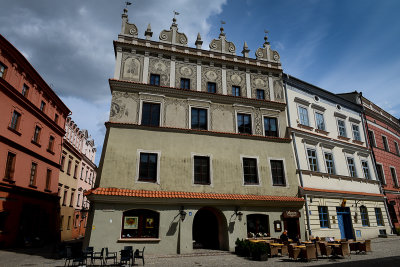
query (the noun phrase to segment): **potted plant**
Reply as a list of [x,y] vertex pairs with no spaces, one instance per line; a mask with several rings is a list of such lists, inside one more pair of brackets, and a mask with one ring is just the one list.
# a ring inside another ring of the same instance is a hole
[[243,238],[241,241],[238,237],[237,240],[235,242],[235,254],[240,255],[238,256],[242,256],[244,247],[244,243]]
[[259,243],[253,243],[251,246],[251,258],[252,260],[261,261],[267,261],[268,259],[268,245],[262,242],[257,242]]
[[251,245],[254,243],[252,243],[248,240],[244,240],[243,242],[243,246],[242,255],[240,256],[246,257],[250,257]]

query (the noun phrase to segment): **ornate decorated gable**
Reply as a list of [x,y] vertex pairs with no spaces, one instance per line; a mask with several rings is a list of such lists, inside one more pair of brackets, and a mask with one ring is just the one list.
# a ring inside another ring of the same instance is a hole
[[258,60],[270,61],[273,62],[280,63],[280,56],[278,52],[274,50],[271,49],[270,44],[268,41],[268,37],[266,35],[264,38],[265,41],[262,48],[258,48],[256,51],[255,55]]
[[128,10],[126,9],[124,9],[124,13],[122,15],[122,25],[121,34],[130,35],[137,37],[138,35],[138,30],[135,24],[132,24],[128,22],[128,16],[127,14]]
[[210,44],[209,47],[210,47],[210,51],[212,51],[229,54],[234,55],[236,55],[236,48],[233,42],[230,42],[226,40],[226,38],[223,27],[221,27],[220,30],[221,32],[218,39],[213,39]]
[[176,18],[173,18],[173,22],[170,28],[170,30],[164,30],[160,33],[159,38],[160,42],[168,43],[176,45],[187,46],[188,40],[187,36],[183,33],[178,32],[178,26],[176,23]]

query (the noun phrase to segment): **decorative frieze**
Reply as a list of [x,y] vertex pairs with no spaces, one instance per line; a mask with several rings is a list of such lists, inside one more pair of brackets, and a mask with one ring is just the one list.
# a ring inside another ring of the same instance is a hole
[[156,74],[160,75],[160,85],[163,86],[170,86],[170,68],[171,62],[168,60],[163,59],[159,58],[154,58],[150,57],[149,62],[149,69],[148,80],[150,80],[150,75],[152,74]]
[[212,82],[216,84],[216,93],[222,94],[223,93],[222,86],[222,70],[219,68],[202,66],[201,86],[202,90],[203,91],[207,91],[207,84],[208,82]]
[[232,94],[232,86],[239,86],[240,88],[240,96],[242,96],[246,97],[246,85],[245,74],[244,72],[228,70],[226,72],[227,90],[227,94],[230,95]]

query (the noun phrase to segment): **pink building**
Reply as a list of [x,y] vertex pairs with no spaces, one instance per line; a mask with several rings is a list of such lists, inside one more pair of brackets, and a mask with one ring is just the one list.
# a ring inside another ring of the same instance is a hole
[[0,175],[0,246],[12,246],[18,244],[25,244],[33,242],[56,241],[58,230],[59,207],[58,202],[58,183],[62,138],[65,134],[64,127],[66,118],[70,112],[66,106],[21,53],[0,34]]

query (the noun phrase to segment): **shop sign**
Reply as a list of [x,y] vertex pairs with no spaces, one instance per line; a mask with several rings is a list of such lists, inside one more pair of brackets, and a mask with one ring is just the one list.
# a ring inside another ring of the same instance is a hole
[[300,216],[300,212],[298,211],[284,211],[282,215],[284,219],[285,218],[299,218]]

